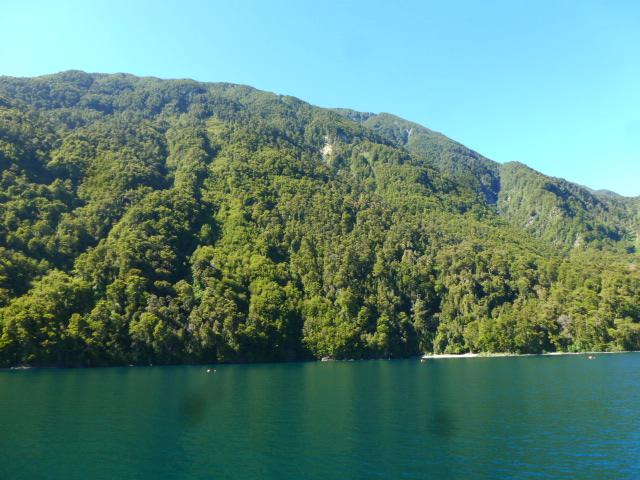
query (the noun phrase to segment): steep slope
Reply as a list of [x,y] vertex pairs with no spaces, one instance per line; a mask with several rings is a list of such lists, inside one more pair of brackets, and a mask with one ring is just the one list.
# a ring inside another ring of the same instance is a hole
[[534,235],[558,245],[571,248],[586,247],[625,249],[635,248],[638,241],[640,230],[638,199],[625,198],[608,191],[596,192],[582,186],[547,176],[516,162],[501,165],[486,158],[443,135],[416,124],[386,113],[375,115],[337,109],[337,112],[360,123],[394,142],[412,153],[424,156],[441,171],[453,176],[456,180],[472,188],[479,196],[479,200],[497,206],[501,216],[516,227],[525,229]]
[[639,231],[637,203],[632,199],[595,192],[562,179],[547,177],[519,163],[511,162],[501,166],[501,191],[498,204],[500,213],[514,225],[527,230],[544,239],[560,245],[578,247],[586,245],[599,248],[632,249],[637,241]]
[[387,113],[376,114],[362,114],[344,109],[336,109],[337,112],[360,123],[385,137],[392,139],[400,146],[415,154],[424,156],[441,171],[454,177],[477,192],[481,200],[493,204],[497,203],[500,190],[500,164],[492,161],[439,133],[428,129],[422,126]]
[[[265,93],[243,85],[69,72],[32,79],[0,77],[0,363],[6,366],[21,364],[83,365],[296,360],[312,358],[361,358],[417,355],[426,352],[501,351],[518,352],[637,348],[640,344],[640,276],[637,255],[613,250],[595,253],[585,249],[569,257],[558,247],[504,221],[495,204],[495,164],[431,131],[402,144],[400,118],[323,110],[294,98]],[[369,124],[379,117],[386,121],[374,129]]]

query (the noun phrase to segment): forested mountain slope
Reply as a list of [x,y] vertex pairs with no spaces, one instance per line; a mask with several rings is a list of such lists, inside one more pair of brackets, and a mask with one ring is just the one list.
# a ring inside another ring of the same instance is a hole
[[[84,365],[298,360],[324,357],[353,358],[412,356],[427,352],[534,352],[538,351],[640,348],[640,261],[633,248],[637,206],[631,200],[584,191],[560,180],[547,178],[516,164],[499,165],[434,132],[412,124],[409,131],[398,117],[317,108],[294,98],[262,92],[244,85],[71,72],[30,79],[0,77],[0,363],[6,367],[19,364]],[[541,202],[529,203],[542,191],[555,195]],[[540,186],[522,178],[524,174],[539,178]]]
[[335,109],[336,112],[353,119],[380,134],[395,141],[397,145],[402,147],[413,153],[424,156],[441,171],[455,177],[459,181],[473,189],[479,196],[480,201],[487,202],[493,204],[497,203],[500,190],[500,164],[492,161],[439,133],[428,129],[422,126],[387,113],[365,115],[345,109]]
[[638,199],[625,198],[608,191],[597,192],[565,180],[546,176],[517,162],[501,164],[490,160],[443,135],[411,122],[389,114],[363,114],[343,109],[335,109],[341,114],[359,122],[386,137],[393,140],[400,146],[413,153],[425,156],[441,171],[451,175],[477,192],[480,201],[498,206],[498,211],[505,220],[559,246],[574,247],[591,244],[597,248],[608,247],[616,249],[635,248],[640,228],[640,215]]
[[562,179],[545,176],[520,163],[511,162],[501,165],[501,190],[498,203],[500,214],[514,225],[525,229],[544,239],[559,245],[574,248],[584,246],[601,249],[608,248],[619,251],[624,250],[635,251],[639,232],[638,211],[638,199],[597,192]]

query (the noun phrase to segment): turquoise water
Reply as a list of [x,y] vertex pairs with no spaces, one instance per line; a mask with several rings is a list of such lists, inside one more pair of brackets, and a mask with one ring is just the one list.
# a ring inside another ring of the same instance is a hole
[[640,479],[640,354],[610,354],[589,361],[584,355],[412,360],[250,365],[0,371],[0,479],[39,479],[132,478],[143,479],[429,479]]

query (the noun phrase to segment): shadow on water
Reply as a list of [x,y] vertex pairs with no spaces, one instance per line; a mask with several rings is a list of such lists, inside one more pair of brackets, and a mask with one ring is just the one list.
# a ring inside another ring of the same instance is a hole
[[447,439],[451,437],[455,434],[456,426],[454,417],[452,413],[449,409],[441,408],[436,408],[432,415],[429,432],[443,439]]
[[206,390],[200,389],[187,392],[179,404],[178,412],[178,421],[183,424],[189,427],[195,427],[203,422],[209,409],[210,402]]

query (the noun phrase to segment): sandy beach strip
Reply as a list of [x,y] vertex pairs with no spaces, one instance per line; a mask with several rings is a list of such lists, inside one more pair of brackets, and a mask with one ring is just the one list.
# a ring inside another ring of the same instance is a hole
[[475,353],[453,354],[426,354],[421,357],[422,360],[431,359],[462,358],[483,358],[506,357],[538,356],[578,355],[585,355],[589,356],[610,354],[629,353],[640,353],[633,351],[610,351],[606,352],[600,351],[592,351],[590,352],[552,352],[537,354],[527,354],[505,353]]

